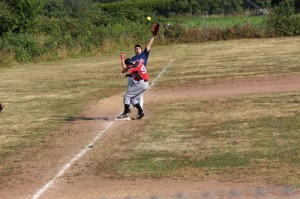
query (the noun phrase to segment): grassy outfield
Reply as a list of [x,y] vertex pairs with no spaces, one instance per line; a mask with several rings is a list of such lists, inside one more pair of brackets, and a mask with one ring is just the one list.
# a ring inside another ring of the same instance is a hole
[[[209,99],[178,100],[146,104],[148,110],[151,110],[151,120],[143,121],[143,131],[134,127],[131,137],[122,136],[122,140],[114,142],[114,146],[109,145],[98,150],[92,158],[96,162],[99,175],[109,175],[132,178],[139,177],[150,177],[159,178],[167,177],[193,179],[214,179],[226,181],[258,181],[273,184],[300,186],[299,172],[300,142],[300,92],[296,92],[263,94]],[[174,63],[152,89],[173,89],[176,93],[176,88],[194,86],[198,84],[209,84],[227,78],[257,76],[273,74],[291,74],[300,72],[300,60],[296,55],[300,52],[295,43],[300,42],[300,37],[290,38],[259,40],[243,40],[219,42],[211,42],[203,44],[176,45],[168,49],[173,55]],[[99,154],[105,154],[105,157],[99,158]],[[120,147],[125,144],[129,148]]]
[[124,159],[119,159],[118,164],[114,163],[115,174],[123,176],[140,177],[162,177],[169,176],[190,179],[198,178],[203,179],[212,178],[227,181],[261,181],[272,184],[300,185],[299,173],[300,143],[300,92],[258,95],[220,99],[177,101],[161,104],[151,104],[151,110],[155,110],[152,118],[147,124],[130,154],[123,155]]
[[[146,126],[139,140],[131,140],[134,145],[134,152],[123,151],[121,155],[127,158],[116,158],[110,161],[94,160],[101,165],[106,164],[111,172],[121,176],[149,176],[197,174],[221,177],[225,175],[222,171],[237,171],[238,173],[231,176],[256,176],[255,172],[247,174],[248,171],[256,171],[255,168],[265,168],[261,176],[267,177],[267,172],[278,173],[277,177],[285,172],[286,176],[299,171],[294,158],[300,157],[296,146],[300,146],[299,130],[299,93],[288,93],[284,94],[244,97],[220,100],[179,102],[174,102],[166,105],[164,110],[157,110],[153,104],[154,120],[148,123],[145,119]],[[22,162],[22,158],[29,154],[30,148],[42,145],[49,134],[53,134],[57,128],[66,122],[66,118],[77,116],[89,100],[96,100],[124,92],[126,81],[117,80],[116,75],[120,71],[119,60],[119,52],[92,58],[86,58],[39,64],[24,64],[2,69],[0,83],[0,101],[7,107],[0,115],[0,176],[10,173],[15,164]],[[296,44],[300,42],[300,37],[288,38],[253,40],[240,40],[178,45],[174,46],[153,47],[149,63],[150,79],[156,77],[168,62],[170,58],[174,58],[174,63],[157,83],[154,89],[183,87],[214,81],[218,79],[240,76],[249,76],[300,72],[298,55],[300,50]],[[299,184],[299,175],[292,175],[284,181],[280,178],[274,179],[284,183]],[[153,146],[164,146],[175,145],[169,149],[156,147],[145,148],[146,144]],[[182,122],[178,118],[178,114],[186,115],[188,121]],[[288,159],[283,158],[282,154],[288,154]],[[195,112],[195,117],[191,117],[190,112]],[[203,115],[210,114],[211,120]],[[262,108],[266,106],[274,109]],[[175,146],[183,146],[182,149]]]
[[[81,112],[88,101],[95,100],[99,100],[125,91],[126,85],[126,79],[118,80],[117,76],[121,70],[119,58],[119,52],[92,58],[71,59],[63,61],[16,65],[9,68],[2,68],[1,73],[0,86],[0,102],[5,105],[5,109],[0,115],[0,185],[1,183],[1,176],[8,174],[28,155],[30,156],[30,149],[34,147],[38,147],[44,143],[48,135],[52,134],[71,117],[76,117]],[[157,56],[157,64],[162,67],[166,64],[168,60]],[[157,74],[160,69],[157,66]]]
[[253,40],[249,39],[243,40],[238,40],[211,42],[199,44],[186,44],[169,47],[168,51],[173,54],[175,61],[171,68],[167,71],[168,73],[162,78],[158,80],[160,88],[179,87],[189,87],[195,85],[214,81],[226,78],[256,76],[276,74],[300,72],[299,61],[300,48],[298,44],[300,41],[300,37],[289,37],[291,38],[273,39],[263,39]]

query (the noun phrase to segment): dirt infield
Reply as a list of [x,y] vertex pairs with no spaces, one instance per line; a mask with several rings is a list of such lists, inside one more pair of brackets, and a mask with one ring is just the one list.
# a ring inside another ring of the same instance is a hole
[[[121,135],[116,134],[120,128],[124,129],[131,123],[127,121],[114,121],[114,117],[118,115],[122,110],[122,94],[96,102],[90,102],[79,117],[59,118],[60,119],[70,121],[58,131],[59,132],[49,136],[45,146],[41,149],[31,151],[32,156],[25,160],[22,160],[21,172],[12,174],[2,185],[0,191],[0,198],[6,199],[17,198],[30,198],[61,171],[63,166],[67,164],[80,150],[86,148],[86,153],[72,164],[70,168],[49,187],[46,191],[39,195],[39,198],[109,198],[124,198],[131,195],[137,198],[149,198],[155,194],[164,198],[187,198],[187,194],[192,198],[267,198],[266,196],[274,198],[294,198],[298,197],[288,189],[274,189],[265,185],[254,183],[242,183],[235,184],[222,182],[208,181],[192,181],[181,179],[140,179],[128,180],[104,178],[94,175],[93,168],[89,155],[89,150],[92,150],[103,142],[108,142],[112,139],[120,139],[127,134]],[[174,99],[222,97],[262,93],[300,91],[300,74],[294,74],[292,75],[277,75],[265,77],[266,76],[251,78],[240,78],[221,80],[208,85],[191,88],[180,89],[176,91],[151,89],[146,95],[145,99],[147,103],[152,103],[156,101],[165,101]],[[87,146],[108,124],[112,124],[103,134],[101,138],[92,146]],[[151,115],[144,119],[150,119]],[[60,135],[59,138],[52,135]]]

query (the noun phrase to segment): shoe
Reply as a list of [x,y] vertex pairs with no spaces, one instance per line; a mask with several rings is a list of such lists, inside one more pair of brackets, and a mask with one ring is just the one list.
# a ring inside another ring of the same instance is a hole
[[117,117],[117,119],[124,120],[129,120],[130,118],[128,113],[122,113],[121,115]]
[[142,119],[144,116],[144,112],[140,112],[142,113],[138,113],[137,118],[138,119]]

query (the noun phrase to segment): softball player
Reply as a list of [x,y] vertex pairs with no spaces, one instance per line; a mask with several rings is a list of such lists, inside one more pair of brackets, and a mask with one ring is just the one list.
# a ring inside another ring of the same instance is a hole
[[129,118],[129,109],[131,103],[132,105],[138,109],[138,112],[137,119],[141,119],[144,115],[144,112],[142,107],[140,104],[139,99],[148,88],[149,84],[148,83],[148,74],[146,66],[144,64],[144,60],[142,59],[135,61],[132,59],[129,58],[124,61],[125,65],[126,63],[126,68],[121,72],[124,73],[129,72],[135,82],[132,86],[128,87],[128,89],[125,95],[124,96],[124,111],[121,115],[116,118],[119,119],[125,119]]
[[[141,59],[145,60],[144,61],[144,66],[147,67],[147,63],[150,51],[150,49],[154,41],[155,36],[153,35],[150,39],[144,50],[142,52],[142,48],[141,45],[137,44],[135,46],[135,57],[134,55],[131,59],[134,61],[138,61]],[[127,75],[128,79],[127,85],[127,89],[130,89],[136,82],[132,77],[131,75]],[[125,55],[123,54],[121,54],[121,65],[124,70],[126,68],[126,64],[124,63],[125,59]],[[143,106],[143,96],[142,94],[138,100],[142,108]],[[130,113],[130,108],[129,111]]]

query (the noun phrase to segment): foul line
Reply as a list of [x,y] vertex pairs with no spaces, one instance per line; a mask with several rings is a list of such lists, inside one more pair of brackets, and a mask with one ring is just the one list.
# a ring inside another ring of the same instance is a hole
[[159,79],[164,72],[165,74],[166,69],[170,67],[173,61],[173,58],[171,58],[169,62],[160,73],[151,83],[151,84],[148,89],[150,89],[153,85],[154,87],[154,85],[158,78]]
[[57,175],[40,189],[40,190],[37,191],[32,198],[32,199],[36,199],[40,197],[42,194],[43,193],[49,189],[59,177],[63,176],[67,169],[68,170],[71,166],[72,164],[78,160],[90,150],[92,148],[89,146],[93,146],[104,134],[113,124],[115,122],[110,122],[105,128],[104,130],[100,131],[98,135],[94,138],[92,142],[78,153],[70,162],[63,166]]
[[[33,195],[32,199],[37,199],[54,184],[57,179],[63,176],[66,171],[77,161],[88,152],[91,148],[104,134],[114,123],[116,121],[111,121],[113,122],[109,122],[103,130],[99,132],[99,134],[94,138],[90,144],[80,151],[70,162],[63,166],[55,177],[48,182],[40,189]],[[148,89],[150,89],[166,70],[169,66],[170,67],[173,61],[173,59],[172,58],[169,62],[160,73],[152,82]]]

